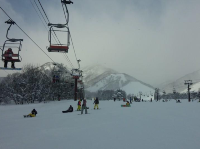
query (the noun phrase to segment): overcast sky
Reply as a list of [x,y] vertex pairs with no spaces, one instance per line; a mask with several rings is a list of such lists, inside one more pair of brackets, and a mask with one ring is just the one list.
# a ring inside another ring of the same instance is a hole
[[[73,0],[74,4],[68,6],[70,16],[69,25],[76,53],[78,59],[81,59],[81,67],[95,64],[99,64],[116,70],[123,73],[126,73],[140,80],[155,86],[163,82],[177,79],[187,74],[200,69],[200,0]],[[68,62],[63,55],[58,53],[48,53],[46,49],[48,45],[48,32],[42,23],[32,5],[30,0],[0,0],[0,5],[10,16],[55,62],[63,63],[71,68]],[[18,38],[24,39],[21,55],[23,59],[22,63],[16,63],[16,67],[21,67],[27,63],[42,64],[51,61],[32,41],[15,26],[12,27],[9,35]],[[40,0],[49,18],[50,22],[55,23],[61,23],[65,22],[60,0]],[[0,45],[3,45],[8,25],[4,23],[8,18],[0,9]],[[74,67],[78,67],[76,61],[72,45],[72,43],[69,50],[68,56]],[[4,76],[8,74],[1,70],[0,76]],[[0,65],[3,66],[1,61]],[[10,73],[11,71],[6,71]]]

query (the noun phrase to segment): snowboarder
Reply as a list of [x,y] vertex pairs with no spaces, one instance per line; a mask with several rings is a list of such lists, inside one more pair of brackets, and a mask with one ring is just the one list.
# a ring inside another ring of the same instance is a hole
[[129,100],[128,102],[127,100],[126,106],[130,106]]
[[79,100],[77,105],[78,105],[77,111],[81,111],[81,100]]
[[98,110],[99,108],[98,109],[99,100],[97,96],[96,99],[93,104],[95,104],[94,109],[97,107]]
[[82,107],[81,114],[83,114],[83,110],[85,109],[85,114],[87,114],[86,99],[84,99],[83,102]]
[[61,112],[64,113],[73,112],[73,108],[70,104],[70,108],[69,106],[68,110],[64,111]]
[[34,109],[33,109],[30,114],[26,115],[23,116],[25,117],[36,117],[37,113],[38,112]]

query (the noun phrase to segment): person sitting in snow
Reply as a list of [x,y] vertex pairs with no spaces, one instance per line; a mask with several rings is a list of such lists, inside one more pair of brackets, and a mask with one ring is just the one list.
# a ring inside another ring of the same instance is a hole
[[34,109],[33,109],[30,114],[27,115],[27,117],[36,117],[37,113],[38,112]]
[[130,106],[129,100],[128,102],[127,100],[126,106]]
[[73,108],[70,104],[70,108],[69,106],[68,110],[64,111],[61,111],[64,113],[73,112]]
[[180,100],[177,100],[177,103],[181,103]]
[[73,108],[70,104],[70,106],[67,111],[68,112],[73,112]]

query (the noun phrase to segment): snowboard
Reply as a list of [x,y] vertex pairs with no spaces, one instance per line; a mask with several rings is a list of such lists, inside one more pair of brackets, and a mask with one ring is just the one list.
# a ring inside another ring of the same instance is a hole
[[62,111],[62,113],[72,113],[74,111],[70,112],[66,111]]
[[129,105],[121,105],[121,107],[132,107]]
[[26,118],[31,118],[31,116],[27,115],[23,115],[25,119]]
[[[77,114],[80,115],[86,115],[84,113],[82,114]],[[89,114],[91,113],[86,113]]]

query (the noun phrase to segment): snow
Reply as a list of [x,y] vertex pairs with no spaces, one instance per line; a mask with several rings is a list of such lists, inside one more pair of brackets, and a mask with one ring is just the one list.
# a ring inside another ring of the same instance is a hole
[[[89,100],[87,101],[90,108],[88,111],[90,114],[77,115],[81,112],[76,111],[64,114],[60,111],[67,109],[71,104],[76,110],[77,106],[77,102],[70,100],[57,101],[44,104],[12,105],[0,106],[0,149],[132,149],[130,148],[144,149],[199,149],[200,143],[199,141],[200,133],[199,127],[200,123],[199,115],[200,111],[199,105],[196,101],[188,103],[186,100],[181,103],[175,103],[174,99],[169,102],[135,102],[129,107],[120,107],[121,104],[125,104],[121,101],[100,101],[99,107],[102,109],[98,110],[93,110],[93,101]],[[23,114],[28,114],[34,107],[39,112],[36,118],[23,118]]]

